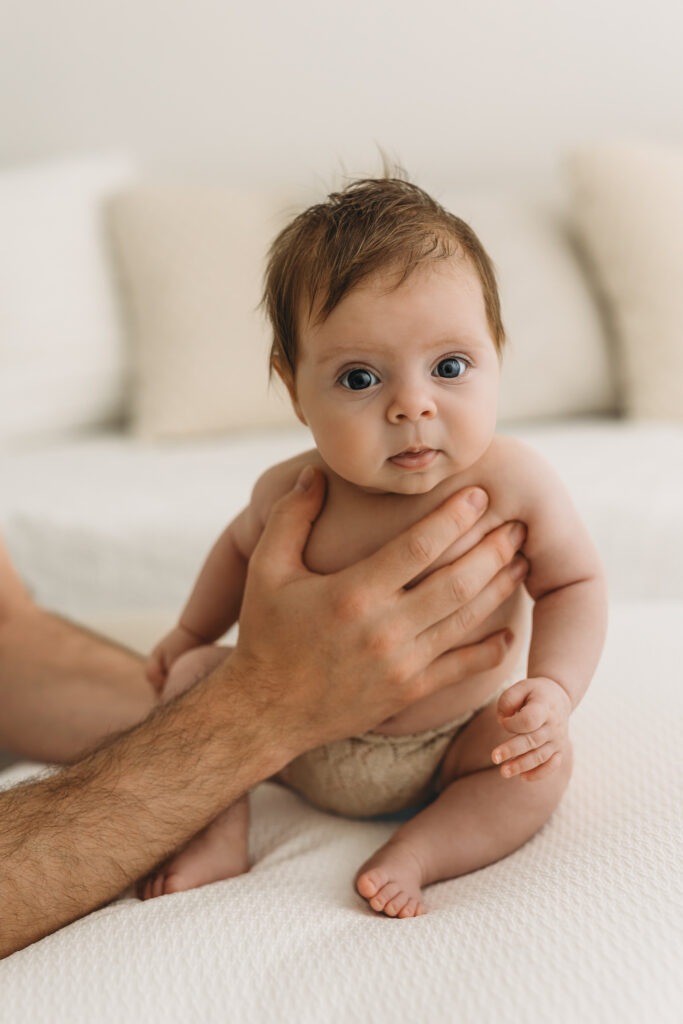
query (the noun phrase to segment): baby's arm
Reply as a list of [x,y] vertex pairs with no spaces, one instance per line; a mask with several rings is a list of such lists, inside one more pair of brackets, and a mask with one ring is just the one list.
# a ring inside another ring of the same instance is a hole
[[289,463],[270,468],[256,483],[249,504],[225,529],[213,546],[206,559],[176,626],[154,647],[146,666],[147,676],[158,693],[162,691],[171,665],[187,650],[217,641],[238,619],[245,584],[248,562],[261,534],[270,509],[275,500],[288,490],[296,476]]
[[161,692],[171,666],[184,652],[200,645],[214,642],[237,620],[246,576],[248,557],[238,542],[244,519],[249,519],[249,506],[222,532],[206,559],[187,602],[175,626],[153,649],[146,666],[147,676],[157,691]]
[[554,470],[535,452],[515,442],[518,458],[514,467],[522,505],[516,516],[527,523],[527,538],[523,550],[531,565],[525,585],[534,602],[532,633],[526,679],[510,687],[499,699],[498,716],[505,728],[516,736],[491,752],[495,763],[509,762],[501,769],[506,776],[524,773],[526,778],[540,778],[556,767],[567,744],[567,718],[585,693],[599,660],[606,632],[607,614],[606,582],[600,558],[567,492]]

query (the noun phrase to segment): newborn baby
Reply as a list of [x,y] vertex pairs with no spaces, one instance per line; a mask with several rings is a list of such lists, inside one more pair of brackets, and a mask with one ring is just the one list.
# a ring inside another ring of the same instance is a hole
[[[274,333],[270,365],[287,386],[296,414],[311,430],[317,447],[266,471],[256,484],[249,504],[225,530],[209,554],[177,626],[156,646],[146,667],[150,679],[166,700],[180,693],[231,652],[229,647],[212,646],[238,618],[248,564],[272,505],[290,489],[306,464],[324,470],[328,494],[304,554],[309,569],[329,574],[364,558],[465,485],[483,486],[491,501],[476,525],[431,566],[431,571],[465,553],[484,535],[506,521],[516,520],[517,542],[531,564],[528,577],[480,628],[471,632],[468,643],[508,627],[513,638],[501,665],[427,696],[364,734],[322,747],[295,759],[277,777],[317,806],[339,814],[364,818],[408,809],[416,813],[357,871],[356,890],[379,913],[406,918],[424,913],[423,886],[478,869],[509,854],[534,835],[557,807],[573,767],[567,724],[594,673],[605,635],[606,599],[601,563],[562,483],[538,454],[517,440],[495,434],[501,352],[505,341],[494,271],[473,230],[408,181],[391,177],[358,181],[296,217],[275,239],[269,254],[264,300]],[[198,886],[247,871],[248,796],[226,810],[139,887],[144,898]],[[527,665],[523,661],[534,602]]]

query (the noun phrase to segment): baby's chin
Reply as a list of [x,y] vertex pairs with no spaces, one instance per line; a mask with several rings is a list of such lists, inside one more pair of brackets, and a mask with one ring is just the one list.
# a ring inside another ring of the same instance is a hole
[[353,479],[348,475],[343,476],[345,480],[366,493],[408,495],[423,495],[433,490],[446,479],[454,474],[451,472],[419,472],[415,471],[399,472],[392,470],[378,473],[375,478]]

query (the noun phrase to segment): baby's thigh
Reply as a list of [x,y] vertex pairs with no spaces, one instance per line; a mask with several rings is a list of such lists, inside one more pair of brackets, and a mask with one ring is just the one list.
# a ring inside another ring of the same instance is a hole
[[206,645],[189,650],[182,654],[171,666],[161,699],[166,702],[182,693],[208,674],[232,653],[233,647],[210,645]]
[[438,784],[441,789],[457,778],[494,767],[490,754],[496,746],[509,739],[511,735],[498,721],[496,717],[497,699],[480,711],[464,726],[451,743],[441,764]]

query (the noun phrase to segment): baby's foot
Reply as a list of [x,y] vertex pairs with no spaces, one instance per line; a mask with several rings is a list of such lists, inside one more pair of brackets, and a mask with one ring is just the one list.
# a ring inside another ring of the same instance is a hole
[[223,812],[191,840],[189,844],[160,867],[158,871],[139,883],[138,896],[144,900],[167,894],[184,891],[248,872],[248,804],[246,796]]
[[356,877],[356,888],[360,895],[367,900],[371,908],[392,917],[406,918],[418,916],[426,913],[422,898],[421,884],[422,878],[422,870],[416,855],[406,843],[390,841],[374,854],[359,870]]

